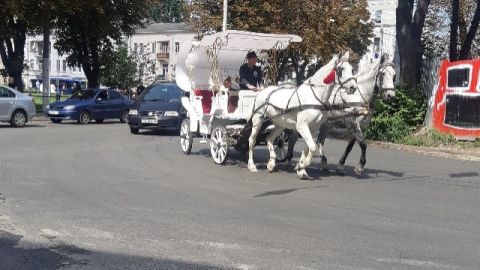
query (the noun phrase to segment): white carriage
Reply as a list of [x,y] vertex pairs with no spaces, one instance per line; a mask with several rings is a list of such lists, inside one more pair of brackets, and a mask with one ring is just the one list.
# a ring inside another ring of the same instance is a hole
[[[178,56],[176,70],[176,82],[186,95],[182,98],[182,104],[188,114],[188,118],[184,120],[181,126],[180,138],[182,151],[187,155],[191,153],[194,137],[201,137],[201,143],[210,144],[212,158],[216,164],[223,164],[227,161],[231,146],[239,152],[246,152],[248,148],[248,140],[251,129],[248,121],[251,115],[257,93],[255,91],[227,89],[223,85],[224,80],[229,76],[234,86],[239,83],[239,68],[245,61],[246,54],[250,51],[256,51],[260,56],[275,55],[276,51],[287,48],[291,43],[303,41],[299,36],[284,34],[268,34],[229,30],[204,37],[201,41],[185,43]],[[287,132],[281,135],[276,143],[276,149],[279,162],[287,159],[288,141],[291,133]],[[263,144],[266,136],[271,128],[266,122],[262,130],[263,136],[258,136],[257,144]],[[276,71],[275,61],[270,61],[269,65],[270,71]]]

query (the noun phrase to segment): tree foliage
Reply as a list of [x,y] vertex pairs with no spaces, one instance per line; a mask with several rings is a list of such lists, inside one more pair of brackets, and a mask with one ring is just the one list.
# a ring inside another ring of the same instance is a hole
[[163,0],[152,6],[150,12],[150,16],[152,20],[158,23],[178,23],[184,20],[185,11],[185,7],[186,3],[185,0]]
[[103,63],[108,63],[111,58],[116,44],[120,44],[124,36],[133,34],[136,27],[141,26],[143,21],[148,15],[148,11],[151,4],[153,4],[153,0],[89,0],[81,1],[71,2],[69,8],[63,10],[59,15],[59,21],[56,33],[57,39],[55,46],[60,53],[68,55],[67,60],[71,66],[77,66],[81,65],[89,82],[89,87],[98,87],[100,80],[100,70]]
[[109,62],[104,65],[101,70],[101,83],[106,86],[111,88],[120,89],[124,90],[135,86],[138,84],[138,80],[136,80],[137,72],[137,65],[134,56],[129,55],[127,46],[119,46],[115,51],[112,56],[109,60]]
[[[307,67],[317,67],[311,63],[322,65],[333,54],[343,50],[352,50],[354,59],[358,60],[367,50],[372,32],[372,26],[366,0],[353,1],[333,0],[292,0],[288,1],[276,0],[247,0],[243,1],[229,1],[229,29],[274,33],[284,33],[297,34],[303,38],[303,43],[292,46],[289,50],[282,53],[279,64],[284,67],[290,65],[296,73],[298,82],[303,81]],[[187,8],[189,21],[200,36],[205,33],[221,30],[223,1],[219,0],[191,0]]]

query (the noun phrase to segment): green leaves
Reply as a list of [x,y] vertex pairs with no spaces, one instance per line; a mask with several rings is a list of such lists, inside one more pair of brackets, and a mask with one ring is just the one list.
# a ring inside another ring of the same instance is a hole
[[106,86],[117,89],[127,89],[135,86],[139,83],[136,79],[137,73],[137,67],[135,59],[133,56],[128,54],[128,48],[125,46],[119,46],[110,58],[103,66],[101,70],[101,83]]
[[404,139],[418,129],[423,123],[426,111],[426,102],[420,91],[415,89],[409,90],[397,89],[396,96],[393,100],[385,101],[382,99],[378,99],[377,102],[374,116],[366,134],[369,139],[393,142],[402,143]]

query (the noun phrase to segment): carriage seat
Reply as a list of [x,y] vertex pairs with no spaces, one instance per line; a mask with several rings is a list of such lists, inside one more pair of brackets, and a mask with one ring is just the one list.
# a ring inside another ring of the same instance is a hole
[[209,90],[194,90],[195,96],[200,97],[201,97],[202,106],[203,112],[204,114],[208,114],[211,112],[212,106],[212,102],[213,92]]

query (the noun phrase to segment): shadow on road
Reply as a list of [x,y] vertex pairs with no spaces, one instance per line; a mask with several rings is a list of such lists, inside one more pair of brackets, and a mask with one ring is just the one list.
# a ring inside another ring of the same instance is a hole
[[25,127],[19,128],[15,128],[13,127],[9,124],[0,124],[0,128],[3,129],[22,129],[37,128],[41,128],[46,127],[46,125],[34,124],[29,124],[27,123]]
[[5,231],[0,230],[0,270],[11,270],[15,269],[30,270],[45,270],[77,268],[94,269],[99,266],[92,265],[90,257],[101,264],[101,269],[156,269],[161,270],[180,269],[184,270],[203,269],[221,270],[226,269],[208,265],[165,259],[158,259],[145,257],[115,254],[86,250],[75,246],[63,244],[58,244],[48,248],[42,247],[29,248],[24,246],[30,243],[23,243],[19,244],[22,237]]
[[308,187],[304,188],[300,188],[288,189],[271,191],[267,192],[254,196],[254,198],[268,197],[271,196],[285,195],[301,190],[309,190],[322,188],[326,188],[331,187],[328,185],[324,185],[322,186]]

